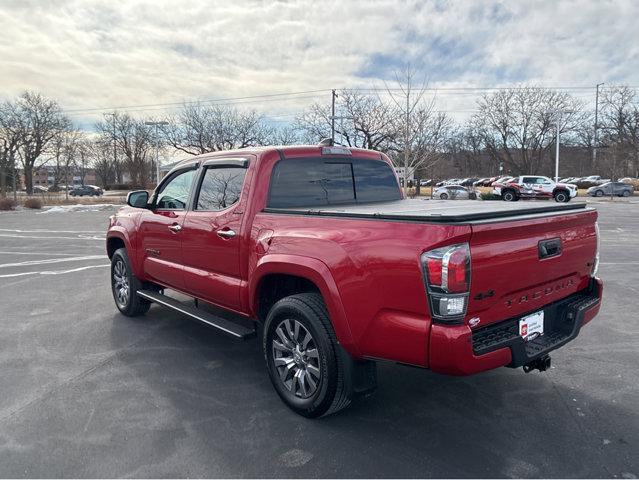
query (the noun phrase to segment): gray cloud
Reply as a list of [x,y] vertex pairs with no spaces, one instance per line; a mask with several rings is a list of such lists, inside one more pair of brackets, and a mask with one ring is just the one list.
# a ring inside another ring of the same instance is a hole
[[[0,59],[1,65],[0,96],[7,98],[31,88],[58,99],[67,109],[170,102],[199,98],[213,98],[377,84],[404,61],[421,66],[433,86],[498,85],[528,81],[546,85],[592,85],[601,81],[639,85],[639,35],[634,23],[639,14],[639,3],[633,0],[603,1],[450,2],[356,1],[351,2],[298,0],[285,2],[169,1],[80,0],[28,1],[5,1],[0,4]],[[264,104],[275,113],[294,110],[311,99]],[[450,108],[467,108],[463,98],[443,102]]]

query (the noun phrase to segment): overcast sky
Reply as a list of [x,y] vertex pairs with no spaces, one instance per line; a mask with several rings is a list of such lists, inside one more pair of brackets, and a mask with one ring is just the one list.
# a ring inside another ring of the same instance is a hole
[[[0,98],[10,98],[29,88],[56,99],[67,109],[105,108],[335,88],[380,86],[397,68],[409,62],[428,76],[430,87],[501,86],[532,82],[544,86],[593,86],[599,82],[639,85],[639,0],[553,1],[373,1],[236,1],[32,0],[0,0]],[[315,100],[328,99],[327,93],[303,94],[298,101],[274,98],[267,102],[242,104],[281,118]],[[444,108],[461,110],[472,108],[473,94],[456,92],[439,96]],[[100,112],[74,114],[84,122]],[[165,110],[147,110],[140,115],[161,115]],[[579,93],[587,97],[592,91]]]

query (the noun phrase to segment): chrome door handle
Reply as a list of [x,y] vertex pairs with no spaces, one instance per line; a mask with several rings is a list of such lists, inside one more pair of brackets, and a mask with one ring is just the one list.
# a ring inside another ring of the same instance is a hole
[[236,234],[236,232],[232,230],[228,229],[230,230],[219,230],[217,231],[217,235],[224,238],[229,238],[227,239],[233,238]]
[[177,224],[167,227],[174,233],[177,233],[181,231],[182,229],[181,225]]

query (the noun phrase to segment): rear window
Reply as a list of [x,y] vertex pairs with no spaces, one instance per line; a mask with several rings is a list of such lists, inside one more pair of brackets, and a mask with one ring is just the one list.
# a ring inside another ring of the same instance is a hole
[[393,169],[386,162],[353,158],[341,159],[307,158],[303,159],[292,159],[279,161],[274,167],[271,179],[268,206],[273,208],[294,207],[306,207],[353,203],[375,202],[397,200],[401,198],[399,187]]

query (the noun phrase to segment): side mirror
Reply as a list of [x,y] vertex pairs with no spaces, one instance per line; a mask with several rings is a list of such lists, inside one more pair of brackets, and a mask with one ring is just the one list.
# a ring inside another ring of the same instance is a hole
[[148,198],[149,200],[149,195],[147,191],[143,190],[133,191],[127,194],[126,202],[129,206],[137,208],[147,208]]

